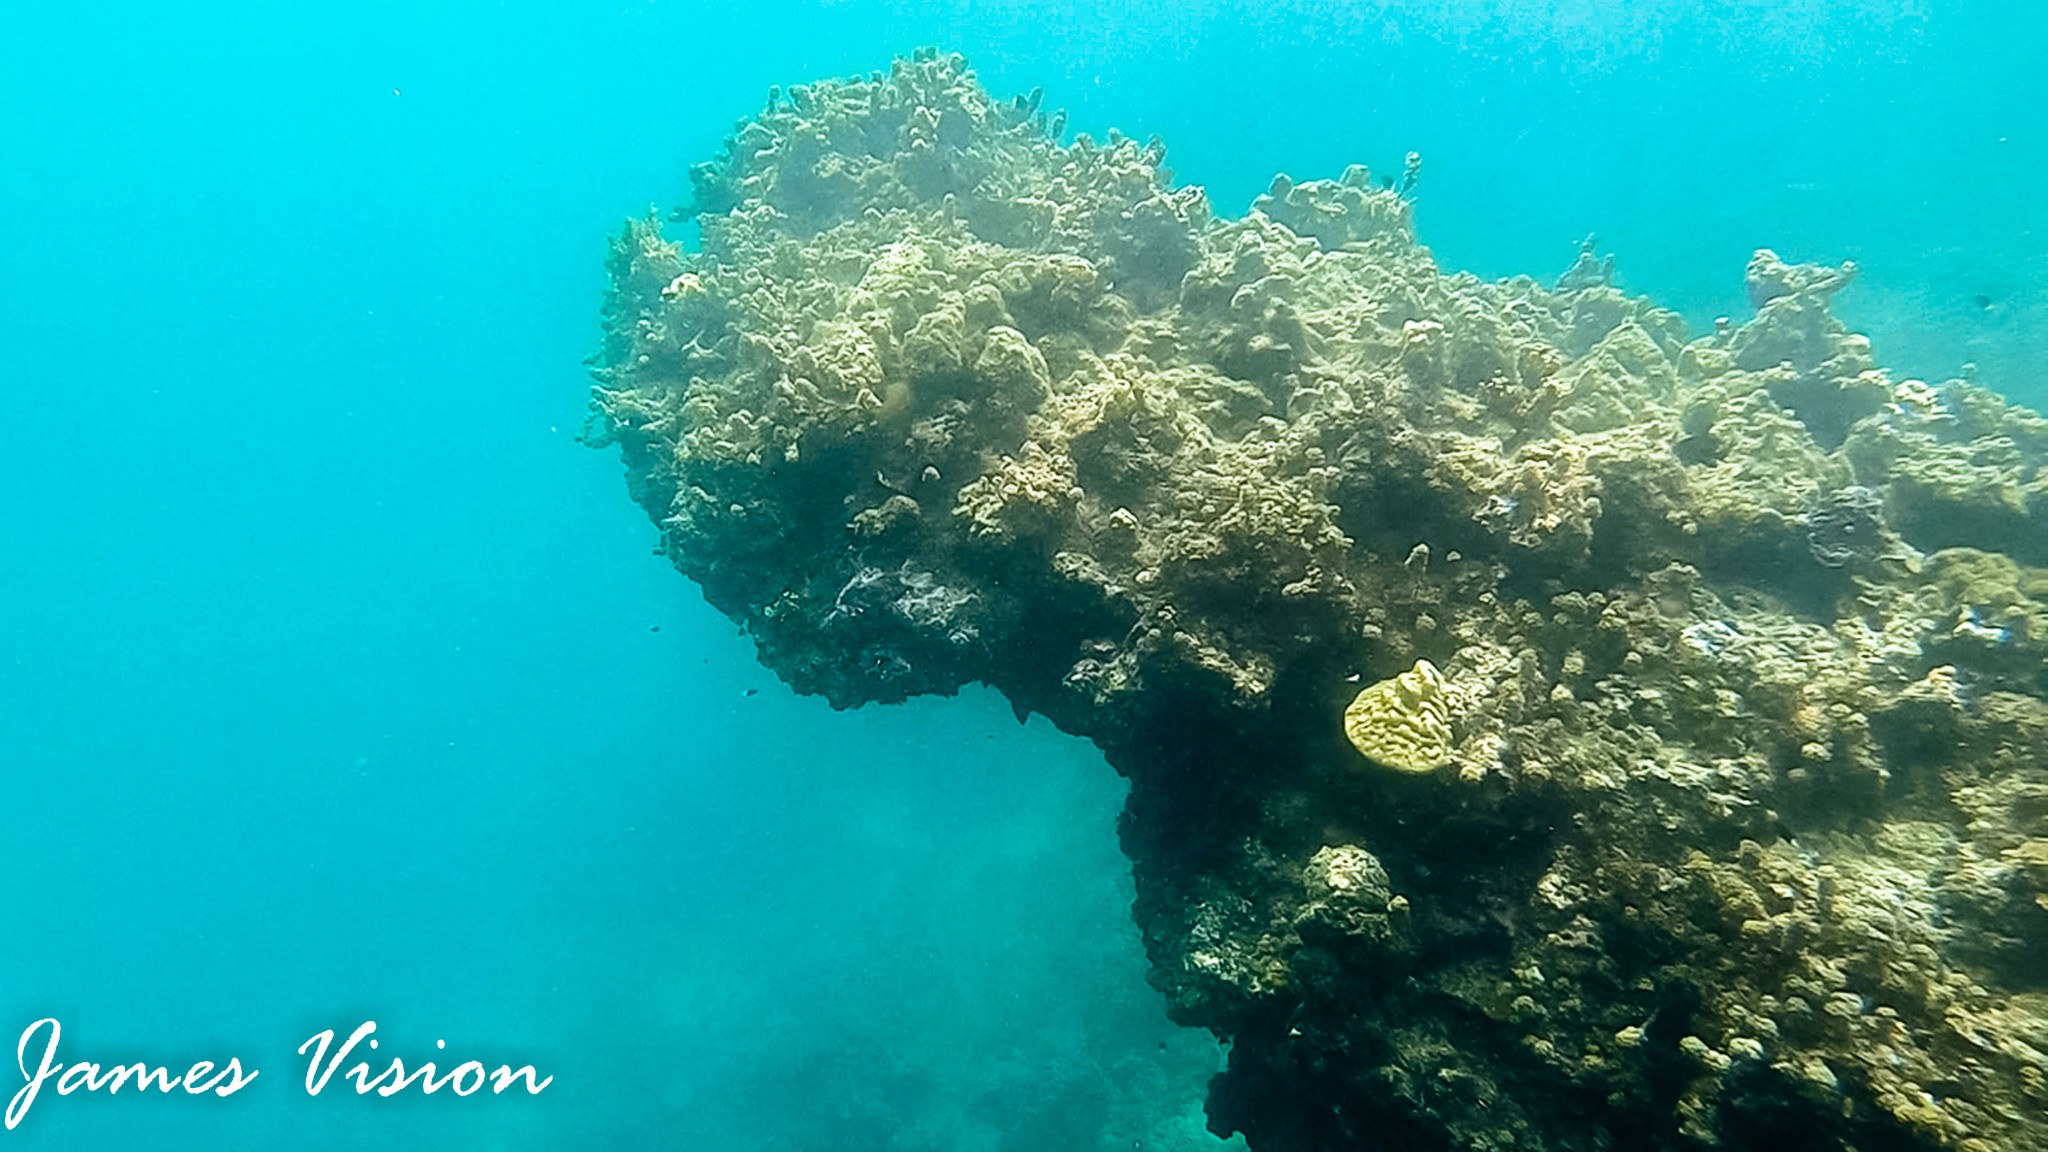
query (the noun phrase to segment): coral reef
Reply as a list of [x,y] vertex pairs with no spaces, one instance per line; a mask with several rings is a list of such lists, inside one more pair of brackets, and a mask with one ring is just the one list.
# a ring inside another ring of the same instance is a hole
[[[1172,186],[1158,143],[1062,137],[1037,98],[992,100],[959,58],[926,52],[870,77],[779,91],[694,178],[700,251],[634,220],[615,241],[589,441],[615,447],[670,556],[793,687],[846,707],[983,682],[1098,746],[1131,786],[1121,832],[1154,981],[1176,1018],[1229,1040],[1230,1066],[1210,1087],[1210,1124],[1268,1152],[1384,1147],[1531,1152],[1691,1149],[2015,1150],[2048,1147],[2048,570],[2048,422],[1967,382],[1893,381],[1828,306],[1855,271],[1790,265],[1761,252],[1747,271],[1755,318],[1694,339],[1674,315],[1616,289],[1590,247],[1557,288],[1444,273],[1417,243],[1402,186],[1280,179],[1245,219],[1214,218],[1199,190]],[[1388,718],[1408,724],[1414,754],[1374,752]]]

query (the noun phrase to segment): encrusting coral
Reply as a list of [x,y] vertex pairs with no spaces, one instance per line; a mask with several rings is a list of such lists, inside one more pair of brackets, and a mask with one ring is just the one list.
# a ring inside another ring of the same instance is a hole
[[[1172,186],[1157,143],[1063,136],[1036,98],[993,100],[959,58],[926,52],[869,77],[779,91],[695,177],[696,252],[636,220],[615,241],[590,441],[615,446],[671,557],[792,686],[843,707],[984,683],[1098,745],[1131,785],[1122,831],[1153,976],[1176,1018],[1230,1040],[1230,1067],[1211,1085],[1210,1122],[1264,1152],[1382,1147],[1537,1152],[1727,1148],[2024,1150],[2048,1147],[2048,570],[2048,421],[1969,382],[1894,381],[1828,308],[1854,271],[1752,261],[1753,319],[1700,338],[1598,269],[1546,286],[1444,273],[1415,239],[1409,201],[1356,168],[1337,181],[1279,181],[1244,219],[1216,219],[1199,190]],[[1388,702],[1414,738],[1396,754],[1373,733]]]

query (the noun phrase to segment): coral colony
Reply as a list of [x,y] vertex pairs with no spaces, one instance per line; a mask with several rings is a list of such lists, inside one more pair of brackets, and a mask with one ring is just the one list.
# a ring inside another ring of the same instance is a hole
[[1402,179],[1277,180],[1244,219],[1217,219],[1199,189],[1173,186],[1158,143],[1065,137],[1038,99],[993,100],[958,57],[925,52],[869,77],[778,92],[694,178],[698,252],[635,220],[615,242],[589,441],[615,447],[670,556],[791,686],[843,708],[984,683],[1097,746],[1131,784],[1123,832],[1153,977],[1176,1019],[1229,1041],[1229,1068],[1210,1085],[1210,1125],[1265,1152],[1386,1147],[1535,1152],[1725,1148],[2031,1150],[2048,1145],[2048,574],[2048,424],[1971,382],[1894,381],[1829,311],[1854,269],[1792,265],[1761,251],[1746,272],[1756,315],[1695,338],[1675,315],[1616,289],[1591,244],[1559,285],[1445,274],[1416,242]]

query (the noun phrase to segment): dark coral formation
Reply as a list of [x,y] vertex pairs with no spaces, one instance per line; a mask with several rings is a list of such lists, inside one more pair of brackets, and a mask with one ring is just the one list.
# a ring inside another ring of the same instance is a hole
[[1809,547],[1816,561],[1827,567],[1838,568],[1854,563],[1868,565],[1880,559],[1899,555],[1884,546],[1889,535],[1883,523],[1883,497],[1874,490],[1860,485],[1851,485],[1823,495],[1807,517]]
[[[1155,981],[1178,1019],[1228,1038],[1231,1065],[1211,1088],[1211,1122],[1265,1152],[1377,1147],[1535,1152],[1723,1148],[2020,1150],[2048,1147],[2048,578],[2048,420],[1966,383],[1894,382],[1828,308],[1851,271],[1752,262],[1756,318],[1705,338],[1598,276],[1490,283],[1442,272],[1414,239],[1408,202],[1358,169],[1336,182],[1278,182],[1246,219],[1214,219],[1200,191],[1170,185],[1157,144],[1057,140],[1036,100],[993,101],[957,58],[927,53],[871,77],[779,92],[696,177],[697,252],[636,221],[616,240],[591,439],[622,449],[631,485],[676,562],[793,686],[846,707],[983,682],[1097,744],[1132,786],[1122,829]],[[1440,669],[1452,751],[1435,771],[1399,772],[1363,759],[1342,728],[1353,695],[1427,661]]]

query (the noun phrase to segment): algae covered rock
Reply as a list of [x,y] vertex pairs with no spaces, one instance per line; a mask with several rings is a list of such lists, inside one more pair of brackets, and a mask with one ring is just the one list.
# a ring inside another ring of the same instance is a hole
[[1245,219],[1217,219],[1198,190],[1173,186],[1157,143],[1075,137],[1033,97],[993,99],[958,57],[924,52],[869,77],[780,90],[695,177],[695,250],[636,220],[614,242],[589,441],[616,448],[668,554],[792,686],[846,708],[983,682],[1098,746],[1131,786],[1122,828],[1154,982],[1177,1019],[1230,1041],[1230,1067],[1211,1085],[1210,1124],[1268,1152],[1390,1147],[1468,1150],[1925,1149],[1990,1152],[2048,1147],[2048,507],[2048,421],[1969,382],[1894,381],[1830,309],[1855,270],[1793,265],[1761,252],[1747,272],[1757,316],[1703,336],[1583,263],[1555,286],[1445,273],[1416,241],[1404,180],[1280,181]]

